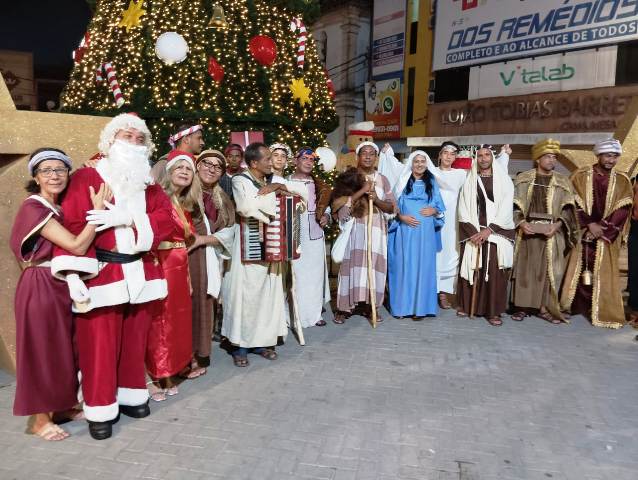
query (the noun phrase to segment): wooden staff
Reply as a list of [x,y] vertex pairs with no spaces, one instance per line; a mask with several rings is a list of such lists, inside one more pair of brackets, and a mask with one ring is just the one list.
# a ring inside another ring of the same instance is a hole
[[369,195],[368,200],[367,236],[367,259],[368,281],[368,285],[370,294],[371,316],[370,320],[373,328],[376,328],[377,321],[376,300],[376,295],[373,269],[372,262],[372,234],[373,212],[373,199]]
[[471,304],[469,318],[473,318],[475,312],[476,304],[476,295],[477,287],[479,276],[479,266],[482,248],[479,246],[477,246],[477,253],[475,265],[475,269],[473,275],[474,279],[471,298]]
[[303,333],[303,329],[300,321],[297,302],[296,297],[296,276],[291,262],[287,265],[289,265],[291,277],[291,286],[290,291],[292,308],[292,312],[291,317],[292,317],[291,326],[293,329],[301,346],[305,346],[305,338]]

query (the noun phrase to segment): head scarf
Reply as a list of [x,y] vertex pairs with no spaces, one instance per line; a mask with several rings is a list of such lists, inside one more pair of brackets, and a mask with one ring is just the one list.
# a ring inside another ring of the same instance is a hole
[[176,143],[182,138],[192,134],[204,128],[201,124],[197,124],[182,130],[178,132],[173,135],[169,136],[168,142],[172,149],[175,149]]
[[231,143],[226,146],[224,150],[224,155],[227,156],[230,152],[234,150],[238,150],[242,155],[243,157],[244,149],[238,144]]
[[419,155],[423,156],[426,160],[429,160],[429,157],[425,151],[420,150],[416,150],[410,154],[403,168],[400,173],[397,181],[393,188],[393,192],[394,196],[397,201],[402,194],[409,180],[412,175],[412,165],[415,157]]
[[35,176],[35,171],[39,163],[46,160],[57,160],[61,161],[70,169],[72,168],[72,164],[71,160],[68,156],[61,152],[54,150],[44,150],[35,155],[29,160],[28,165],[28,169],[31,176]]
[[378,146],[374,143],[369,141],[365,141],[361,143],[356,147],[355,154],[358,155],[360,150],[365,146],[369,146],[373,147],[377,155],[379,155],[379,150]]
[[594,154],[598,156],[598,155],[606,153],[615,153],[621,156],[622,152],[622,147],[620,142],[616,139],[610,138],[596,143],[593,149]]
[[272,153],[276,150],[283,150],[286,154],[287,158],[292,158],[292,152],[291,148],[287,145],[282,143],[275,143],[271,145],[270,144],[269,149]]

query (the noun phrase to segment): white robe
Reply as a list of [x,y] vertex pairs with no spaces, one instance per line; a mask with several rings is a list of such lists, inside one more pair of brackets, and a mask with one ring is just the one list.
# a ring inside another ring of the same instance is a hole
[[[441,230],[442,250],[437,253],[437,291],[453,294],[456,288],[456,281],[459,263],[459,252],[457,214],[457,206],[459,194],[468,174],[467,170],[459,169],[443,170],[435,166],[428,156],[427,159],[427,169],[433,174],[440,188],[441,197],[446,208],[446,220]],[[380,155],[379,171],[387,177],[393,187],[400,181],[400,175],[404,167],[394,156],[394,152],[390,149]],[[509,154],[502,152],[494,160],[507,172],[509,161]]]
[[[293,273],[295,277],[294,284],[294,293],[299,320],[303,328],[314,326],[322,317],[322,307],[330,301],[330,295],[326,256],[325,238],[322,230],[316,231],[317,225],[314,229],[310,226],[315,224],[315,206],[316,198],[308,200],[308,211],[301,214],[301,254],[299,259],[292,261]],[[289,178],[287,184],[297,184],[306,188],[306,184],[313,181],[306,181]]]
[[[285,311],[285,300],[283,284],[283,262],[275,262],[241,263],[241,244],[240,225],[236,224],[232,245],[223,245],[233,252],[229,271],[224,277],[222,285],[222,293],[224,300],[224,318],[221,334],[229,339],[232,344],[247,348],[276,346],[278,337],[287,335],[287,325]],[[257,195],[258,188],[248,179],[241,176],[234,176],[232,181],[234,198],[238,214],[243,217],[253,217],[268,224],[275,213],[276,203],[274,192],[266,195]],[[303,197],[303,191],[298,192]]]

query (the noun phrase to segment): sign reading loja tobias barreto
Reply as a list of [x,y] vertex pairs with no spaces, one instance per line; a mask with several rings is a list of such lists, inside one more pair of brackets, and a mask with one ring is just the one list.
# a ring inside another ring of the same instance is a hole
[[433,71],[473,64],[488,63],[508,58],[531,56],[546,52],[588,47],[594,45],[624,42],[638,38],[638,0],[438,0],[437,5]]

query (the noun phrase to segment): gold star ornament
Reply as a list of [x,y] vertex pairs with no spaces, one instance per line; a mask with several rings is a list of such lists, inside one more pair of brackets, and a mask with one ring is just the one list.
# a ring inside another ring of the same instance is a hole
[[134,0],[130,0],[130,2],[127,9],[122,11],[122,18],[119,23],[117,27],[124,27],[127,32],[131,29],[139,26],[141,18],[146,12],[146,10],[142,9],[143,4],[143,0],[136,2]]
[[306,86],[303,78],[298,79],[294,79],[289,86],[291,92],[293,96],[293,100],[298,100],[300,105],[303,107],[307,104],[311,104],[310,96],[311,92],[310,88]]

